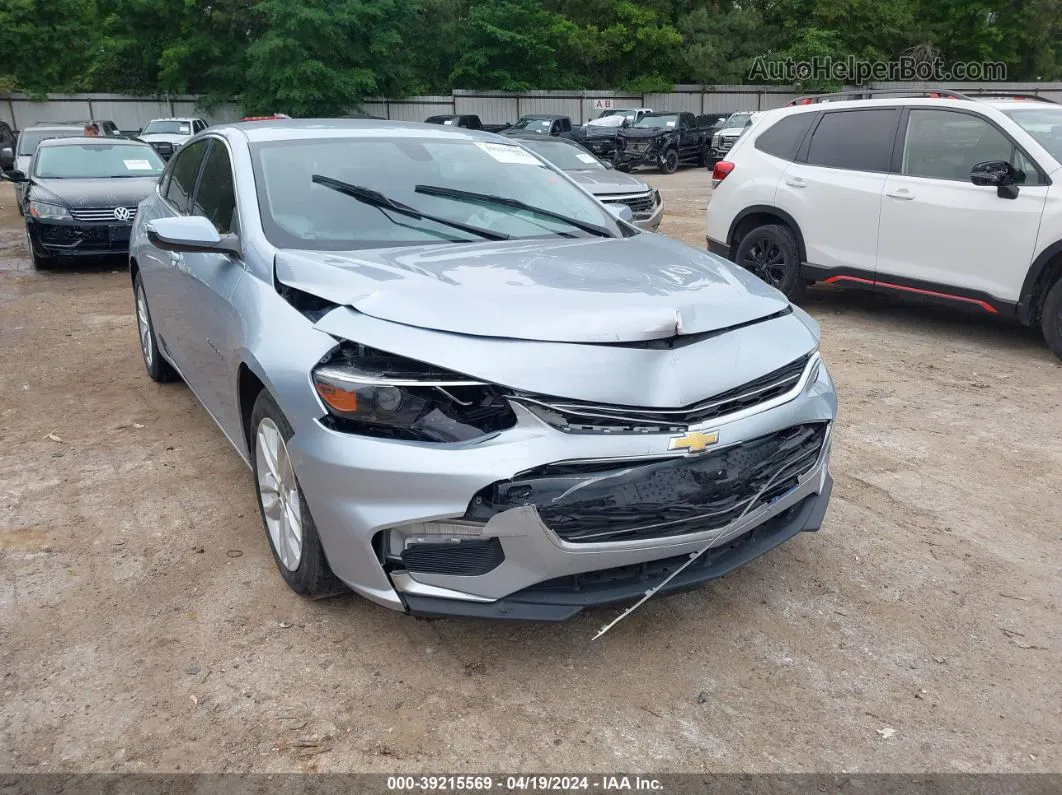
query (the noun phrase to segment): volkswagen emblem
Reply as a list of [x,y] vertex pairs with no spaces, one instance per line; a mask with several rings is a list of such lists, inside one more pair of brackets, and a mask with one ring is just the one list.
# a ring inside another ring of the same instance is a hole
[[115,208],[113,214],[116,220],[125,222],[131,220],[132,214],[128,208],[119,206],[120,207]]

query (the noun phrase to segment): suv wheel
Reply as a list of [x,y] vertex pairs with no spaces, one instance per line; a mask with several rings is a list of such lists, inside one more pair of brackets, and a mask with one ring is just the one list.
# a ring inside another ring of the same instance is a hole
[[661,165],[661,172],[668,174],[672,174],[676,172],[679,164],[679,156],[676,148],[672,148],[665,153]]
[[768,284],[784,293],[789,299],[796,300],[803,292],[806,282],[801,278],[799,250],[795,236],[787,226],[775,224],[756,227],[746,234],[738,244],[735,262]]
[[1041,318],[1042,330],[1047,344],[1058,357],[1062,358],[1062,279],[1058,279],[1049,291],[1042,309]]

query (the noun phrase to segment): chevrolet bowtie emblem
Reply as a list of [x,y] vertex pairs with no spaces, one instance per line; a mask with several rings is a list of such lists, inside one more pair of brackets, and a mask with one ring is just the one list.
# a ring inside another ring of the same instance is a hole
[[690,453],[696,453],[703,452],[709,447],[718,443],[719,436],[717,431],[709,432],[689,432],[681,436],[670,438],[668,449],[672,451],[677,450],[684,450]]

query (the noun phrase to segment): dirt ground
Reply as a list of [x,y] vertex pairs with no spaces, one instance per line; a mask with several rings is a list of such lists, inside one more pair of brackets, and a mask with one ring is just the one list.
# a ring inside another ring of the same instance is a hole
[[[823,326],[823,350],[840,389],[841,410],[834,447],[835,494],[821,533],[805,534],[702,590],[651,602],[597,643],[589,639],[615,612],[598,612],[558,625],[418,621],[350,596],[313,604],[292,595],[276,572],[256,510],[250,474],[184,385],[151,383],[142,367],[124,262],[37,274],[28,263],[10,184],[1,184],[0,201],[0,771],[63,771],[669,772],[808,771],[1062,771],[1062,366],[1033,334],[979,317],[830,288],[814,288],[804,305]],[[700,169],[648,178],[662,190],[668,210],[662,231],[702,247],[710,175]]]

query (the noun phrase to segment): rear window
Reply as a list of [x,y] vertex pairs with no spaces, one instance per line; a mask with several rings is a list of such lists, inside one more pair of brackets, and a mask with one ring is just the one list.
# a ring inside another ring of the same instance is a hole
[[54,138],[81,137],[85,134],[83,128],[36,130],[28,130],[21,133],[18,142],[18,156],[28,156],[32,155],[41,141]]
[[786,115],[756,138],[754,145],[757,149],[771,155],[788,160],[794,159],[807,132],[816,116],[814,112],[805,112]]
[[863,109],[825,113],[812,135],[807,157],[807,164],[861,171],[885,172],[889,170],[899,113],[898,109]]

